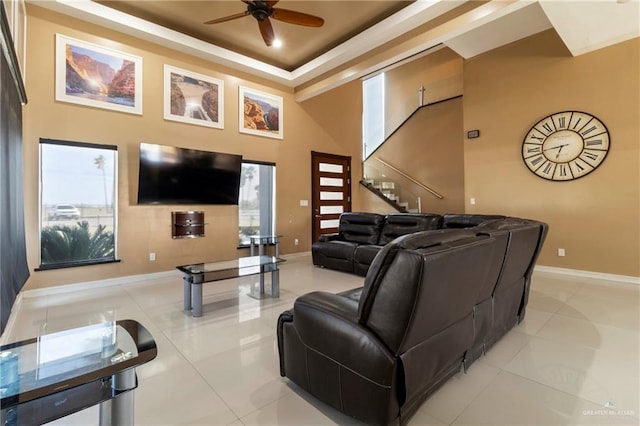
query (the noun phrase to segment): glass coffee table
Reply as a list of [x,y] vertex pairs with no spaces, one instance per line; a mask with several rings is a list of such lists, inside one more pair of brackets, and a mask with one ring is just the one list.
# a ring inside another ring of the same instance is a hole
[[86,326],[44,335],[0,347],[0,425],[26,425],[46,423],[100,403],[100,425],[125,424],[134,425],[134,391],[137,386],[135,368],[155,358],[157,354],[156,344],[150,333],[139,323],[133,320],[121,320]]
[[255,296],[261,298],[265,296],[265,273],[271,272],[271,297],[275,298],[279,297],[279,275],[278,264],[285,261],[281,258],[269,256],[251,256],[225,261],[178,266],[177,269],[184,273],[184,311],[190,311],[193,317],[202,317],[202,287],[203,283],[254,275],[260,275],[259,293]]

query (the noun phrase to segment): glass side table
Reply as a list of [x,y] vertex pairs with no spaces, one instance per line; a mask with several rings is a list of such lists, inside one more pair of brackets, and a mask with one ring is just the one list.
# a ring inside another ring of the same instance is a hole
[[282,236],[276,235],[255,235],[249,236],[250,244],[250,256],[255,256],[255,247],[258,246],[258,255],[261,256],[265,255],[264,250],[265,246],[273,244],[275,248],[274,256],[279,259],[279,238]]
[[46,423],[100,403],[100,425],[134,425],[134,391],[137,386],[135,368],[155,358],[157,354],[156,344],[150,333],[138,322],[131,320],[120,320],[71,329],[1,346],[0,355],[0,425],[25,425]]

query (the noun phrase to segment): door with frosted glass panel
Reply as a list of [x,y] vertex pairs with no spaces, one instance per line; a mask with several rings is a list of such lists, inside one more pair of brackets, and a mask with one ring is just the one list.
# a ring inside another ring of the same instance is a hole
[[338,232],[339,217],[341,213],[351,211],[351,182],[350,169],[351,157],[322,153],[312,151],[312,209],[313,213],[312,220],[312,242],[318,241],[319,235]]

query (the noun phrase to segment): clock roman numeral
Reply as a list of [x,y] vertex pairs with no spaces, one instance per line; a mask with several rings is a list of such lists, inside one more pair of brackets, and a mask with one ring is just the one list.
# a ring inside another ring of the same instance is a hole
[[584,154],[583,155],[588,158],[592,160],[596,160],[598,157],[598,155],[594,153],[586,151],[582,153]]
[[552,132],[553,131],[552,127],[548,124],[550,123],[544,123],[542,127],[549,132]]
[[531,147],[527,148],[527,153],[540,153],[541,151],[541,146],[537,146],[535,147]]
[[603,144],[603,140],[602,139],[598,139],[596,140],[592,140],[586,141],[586,145],[588,146],[601,145]]
[[583,118],[578,118],[573,127],[573,129],[575,129],[579,126],[578,125],[582,119]]
[[589,133],[596,129],[598,127],[594,125],[588,129],[581,132],[582,135],[585,136]]
[[532,160],[531,163],[534,167],[535,166],[541,162],[543,161],[544,157],[541,155]]
[[564,116],[559,118],[559,123],[558,123],[560,128],[565,128],[566,126],[565,121],[566,123],[566,116],[565,118]]
[[570,164],[566,163],[557,164],[552,179],[558,181],[564,181],[571,180],[575,175],[574,171],[571,168]]
[[551,163],[547,163],[544,168],[543,171],[544,174],[549,174],[549,173],[552,169],[553,168],[553,164]]
[[583,158],[576,158],[575,160],[571,161],[568,165],[570,169],[571,174],[574,178],[582,176],[588,173],[594,169],[594,167],[586,162],[585,162]]
[[559,174],[561,177],[565,177],[567,175],[566,173],[566,169],[564,164],[560,164],[562,165],[559,165]]

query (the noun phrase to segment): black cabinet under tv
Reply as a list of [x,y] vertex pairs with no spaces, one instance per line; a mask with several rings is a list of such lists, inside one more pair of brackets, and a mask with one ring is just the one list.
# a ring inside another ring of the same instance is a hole
[[202,211],[183,211],[179,212],[172,212],[172,238],[176,239],[181,238],[189,238],[204,237],[205,233],[204,212]]

